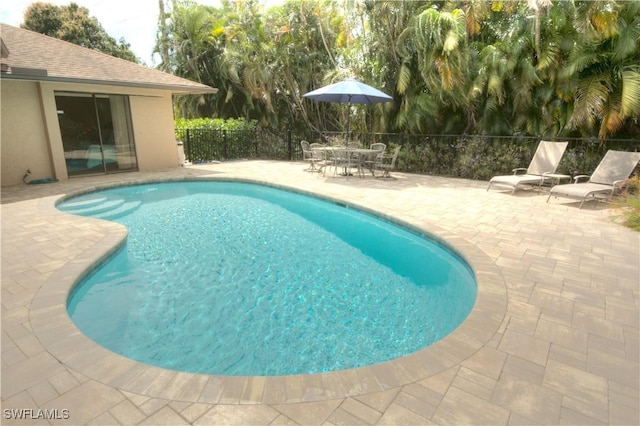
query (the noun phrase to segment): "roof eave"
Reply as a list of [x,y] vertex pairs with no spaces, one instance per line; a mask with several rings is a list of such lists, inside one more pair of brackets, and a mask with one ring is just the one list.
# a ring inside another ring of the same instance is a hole
[[155,83],[120,81],[98,80],[61,77],[47,76],[19,75],[6,73],[2,73],[1,79],[23,80],[30,81],[49,82],[72,83],[78,84],[101,85],[138,88],[166,90],[170,91],[174,95],[205,94],[216,94],[219,89],[203,85],[197,87],[178,85]]

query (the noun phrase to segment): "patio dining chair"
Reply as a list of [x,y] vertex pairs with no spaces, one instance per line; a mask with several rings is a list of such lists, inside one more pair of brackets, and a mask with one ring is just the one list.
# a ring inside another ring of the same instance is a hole
[[330,160],[330,156],[328,154],[328,149],[326,145],[319,143],[311,143],[310,146],[314,160],[314,163],[319,173],[323,173],[323,177],[326,173],[326,168],[330,167],[334,163]]
[[380,154],[376,157],[375,168],[376,171],[381,171],[382,175],[376,177],[376,178],[387,179],[395,179],[389,173],[394,170],[395,166],[401,147],[399,146],[395,148],[392,154]]
[[386,144],[382,143],[373,143],[370,147],[370,149],[375,151],[377,151],[367,155],[363,162],[363,167],[370,171],[373,177],[375,175],[375,166],[376,160],[378,156],[385,153],[386,148]]
[[370,149],[384,152],[386,149],[386,144],[382,143],[373,143],[372,145],[371,143]]
[[310,145],[308,141],[303,140],[300,143],[303,155],[303,160],[310,162],[309,167],[304,170],[309,171],[316,171],[318,170],[315,165],[315,159]]
[[[574,184],[557,185],[551,188],[547,202],[552,196],[570,198],[580,200],[579,208],[581,208],[586,200],[606,199],[610,199],[625,186],[628,179],[640,160],[640,152],[628,152],[609,150],[591,175],[582,175],[574,176]],[[583,183],[579,181],[583,179],[589,179]]]
[[360,166],[360,160],[359,155],[350,151],[349,149],[341,148],[334,148],[331,150],[332,156],[332,161],[334,169],[334,177],[338,174],[340,169],[343,173],[339,173],[348,179],[352,174],[352,169],[356,169],[359,177],[362,177],[362,170]]
[[540,141],[535,153],[528,168],[517,168],[512,170],[513,175],[496,176],[492,177],[487,188],[487,192],[493,185],[496,185],[511,188],[511,195],[522,185],[537,186],[539,189],[545,181],[545,175],[554,174],[569,142],[560,142]]

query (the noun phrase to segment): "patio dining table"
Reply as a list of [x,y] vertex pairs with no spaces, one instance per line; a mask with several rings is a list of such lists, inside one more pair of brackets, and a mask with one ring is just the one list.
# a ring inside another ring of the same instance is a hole
[[[352,148],[347,148],[347,150],[353,157],[355,154],[355,158],[357,162],[359,170],[362,170],[367,160],[375,160],[376,156],[384,152],[376,149]],[[364,178],[364,175],[360,176]]]
[[[361,178],[363,177],[362,170],[365,161],[381,153],[380,150],[364,148],[335,147],[332,146],[326,146],[322,147],[316,147],[315,149],[324,151],[325,153],[331,151],[337,151],[341,153],[345,153],[345,159],[348,165],[353,161],[354,166],[358,167],[358,171]],[[344,166],[342,176],[350,176],[350,174],[347,166]]]

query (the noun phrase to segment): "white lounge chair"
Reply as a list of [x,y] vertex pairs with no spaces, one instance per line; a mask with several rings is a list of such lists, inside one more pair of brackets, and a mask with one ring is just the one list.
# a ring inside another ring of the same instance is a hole
[[[579,208],[581,208],[586,200],[604,196],[610,198],[619,190],[625,186],[626,182],[630,175],[634,170],[640,160],[640,152],[628,152],[609,150],[605,155],[591,176],[585,175],[575,176],[573,184],[557,185],[551,188],[547,203],[552,196],[576,199],[581,201]],[[589,178],[585,183],[579,180]]]
[[540,141],[540,142],[528,168],[519,168],[513,169],[513,175],[496,176],[491,179],[487,188],[487,191],[494,185],[512,188],[512,195],[520,185],[536,185],[539,187],[544,183],[545,175],[554,174],[558,165],[567,146],[568,142],[560,142]]

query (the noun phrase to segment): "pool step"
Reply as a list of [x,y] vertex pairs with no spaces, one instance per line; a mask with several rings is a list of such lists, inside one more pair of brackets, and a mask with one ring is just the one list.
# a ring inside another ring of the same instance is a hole
[[72,202],[65,201],[63,207],[64,211],[67,211],[89,207],[99,204],[107,200],[107,196],[98,196],[91,198],[86,198],[76,201],[70,201]]
[[61,209],[67,213],[93,217],[102,219],[111,220],[132,212],[141,205],[141,201],[126,201],[122,198],[96,197],[97,198],[85,199],[70,203],[66,203]]
[[142,203],[139,201],[131,201],[129,202],[124,202],[118,207],[102,213],[98,214],[93,214],[90,216],[97,218],[109,220],[115,219],[124,215],[131,213],[137,209]]
[[91,216],[102,213],[106,211],[112,210],[119,207],[124,203],[124,199],[106,199],[99,203],[92,204],[88,206],[81,206],[78,208],[65,208],[65,212],[81,215],[87,216]]

